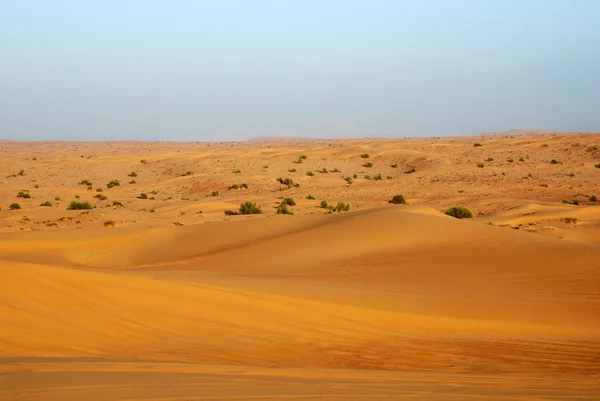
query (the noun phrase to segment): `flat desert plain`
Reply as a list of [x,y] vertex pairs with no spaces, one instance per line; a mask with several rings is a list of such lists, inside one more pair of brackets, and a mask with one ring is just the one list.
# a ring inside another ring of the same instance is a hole
[[[229,400],[528,399],[600,399],[600,207],[593,195],[600,196],[600,134],[556,134],[410,139],[318,140],[295,139],[216,143],[136,142],[0,142],[0,400]],[[473,219],[458,219],[443,214],[451,206],[465,206],[473,212]],[[255,202],[262,214],[234,214],[245,201]],[[89,202],[91,209],[67,210],[72,202]],[[388,203],[394,195],[404,195],[408,205]],[[293,215],[276,214],[282,201]],[[350,211],[337,211],[338,202],[348,203]],[[322,200],[335,209],[321,208]]]

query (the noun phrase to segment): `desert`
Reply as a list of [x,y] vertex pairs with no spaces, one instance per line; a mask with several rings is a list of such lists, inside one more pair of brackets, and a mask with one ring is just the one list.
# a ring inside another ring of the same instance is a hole
[[[598,399],[600,386],[600,134],[549,132],[509,132],[475,136],[384,139],[334,139],[266,138],[239,142],[61,141],[0,141],[0,400],[205,400],[322,399],[326,400],[423,399]],[[467,219],[447,211],[454,207],[465,207],[473,214]]]

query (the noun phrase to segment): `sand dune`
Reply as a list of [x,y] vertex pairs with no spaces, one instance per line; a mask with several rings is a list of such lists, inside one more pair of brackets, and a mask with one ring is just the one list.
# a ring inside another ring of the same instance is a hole
[[[599,170],[592,166],[599,154],[588,150],[599,136],[483,138],[484,152],[465,138],[394,141],[258,141],[230,144],[127,143],[2,143],[0,172],[5,176],[0,186],[5,205],[15,201],[14,194],[27,187],[34,198],[19,198],[22,210],[0,210],[0,400],[221,399],[470,399],[597,399],[600,368],[600,217],[596,204],[573,192],[600,194]],[[530,149],[528,166],[515,166],[516,161],[480,168],[465,160],[525,154]],[[262,215],[224,217],[223,212],[250,198],[263,207]],[[464,204],[475,210],[475,219],[458,220],[443,214],[446,206]],[[391,178],[382,182],[358,178],[350,187],[342,178],[372,168]],[[322,200],[351,202],[351,212],[325,214],[318,204]],[[294,217],[274,214],[280,196],[295,197]],[[64,209],[76,194],[97,206],[90,211]],[[279,190],[278,176],[292,177],[302,186]],[[405,193],[411,205],[391,205],[386,202],[395,193]],[[549,154],[561,159],[559,168],[578,171],[574,177],[557,172]],[[369,153],[376,167],[361,167],[360,153]],[[248,190],[226,190],[233,183],[248,183]],[[76,183],[85,178],[94,182],[91,190]],[[59,195],[52,208],[36,206]],[[561,199],[581,199],[580,206],[561,203]],[[105,183],[118,178],[122,185],[108,189]],[[142,191],[152,195],[155,200],[135,198]],[[316,173],[323,167],[345,173]],[[293,163],[301,154],[309,155],[303,163]],[[92,197],[97,193],[109,195],[106,201]]]

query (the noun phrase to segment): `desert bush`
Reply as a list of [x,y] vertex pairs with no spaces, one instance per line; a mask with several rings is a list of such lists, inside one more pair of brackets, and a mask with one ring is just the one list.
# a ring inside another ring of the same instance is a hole
[[314,176],[314,173],[311,171],[307,171],[306,174],[308,176],[312,176],[310,177]]
[[141,161],[140,159],[140,163],[145,164],[147,163],[146,159],[142,159]]
[[593,195],[589,196],[589,201],[591,202],[595,202],[597,201],[597,197],[596,195]]
[[567,217],[562,219],[565,223],[570,224],[576,224],[580,222],[581,221],[577,218],[573,217]]
[[304,160],[308,158],[307,157],[306,155],[302,155],[301,154],[300,159]]
[[248,184],[244,183],[243,182],[240,186],[243,188],[248,189]]
[[294,186],[294,181],[290,178],[284,178],[280,177],[276,180],[280,183],[289,187]]
[[75,195],[75,198],[78,199],[80,198],[80,195],[76,194],[78,195]]
[[514,159],[513,158],[509,158],[508,157],[507,162],[512,163],[514,162]]
[[22,168],[18,174],[20,176],[24,176],[25,174],[25,172]]
[[104,222],[104,226],[107,227],[113,227],[115,226],[115,222],[111,220],[108,220]]
[[103,189],[102,188],[98,188],[97,187],[96,192],[100,192],[98,193],[103,192]]
[[260,207],[256,206],[257,205],[253,202],[247,201],[240,205],[239,213],[242,214],[258,214],[262,213]]
[[353,174],[353,178],[356,179],[358,178],[358,174],[354,173],[356,174]]
[[473,216],[472,212],[467,208],[462,206],[455,206],[445,211],[445,214],[454,217],[458,219],[468,218],[472,218]]
[[60,201],[61,200],[60,196],[56,196],[54,199],[56,200],[54,201]]
[[129,184],[135,184],[138,182],[136,180],[133,180],[129,181]]
[[365,153],[366,154],[361,154],[361,158],[366,159],[370,157],[369,154]]
[[39,189],[39,184],[35,184],[34,187],[34,188]]
[[31,195],[30,195],[28,190],[21,190],[17,195],[17,197],[27,199],[31,198]]
[[309,194],[306,198],[306,199],[311,200],[315,200],[315,197]]
[[293,198],[291,198],[287,197],[289,198],[284,198],[281,203],[290,206],[296,206],[296,203]]
[[408,174],[416,172],[416,169],[413,167],[408,170],[403,173]]
[[350,185],[354,184],[353,183],[353,181],[352,177],[345,177],[344,180]]
[[113,206],[119,206],[123,207],[123,206],[122,202],[118,201],[113,201]]
[[72,201],[67,208],[69,210],[80,210],[93,209],[93,206],[88,202],[82,202]]
[[137,177],[138,175],[136,172],[132,172],[127,176],[132,177]]
[[393,168],[397,168],[398,166],[398,164],[396,163],[393,164],[389,167]]
[[9,209],[12,210],[16,210],[21,209],[21,207],[19,203],[13,203],[9,205]]
[[491,162],[494,161],[494,158],[490,157],[488,157],[488,158],[483,161]]
[[550,163],[551,164],[559,164],[559,161],[555,160],[557,159],[552,159]]
[[327,201],[326,200],[322,200],[320,203],[320,208],[326,209],[329,206]]
[[541,187],[546,187],[547,189],[548,185],[549,184],[543,183],[538,185]]
[[596,151],[598,150],[598,146],[596,145],[592,146],[590,146],[588,147],[588,151]]
[[239,215],[239,212],[238,211],[230,210],[226,210],[225,209],[224,214],[228,216],[231,215]]
[[600,163],[593,166],[597,167],[595,168],[600,168]]
[[350,204],[343,202],[338,202],[338,203],[334,209],[334,211],[338,212],[342,212],[349,211],[350,209]]
[[234,169],[236,170],[232,170],[232,173],[236,174],[240,174],[242,172],[238,169]]
[[402,195],[395,195],[389,202],[389,203],[396,204],[408,204],[404,196]]
[[289,168],[288,172],[293,173],[295,173],[297,170],[294,168],[290,169]]
[[83,185],[90,186],[94,185],[89,180],[85,179],[83,180],[82,180],[77,184],[79,185]]
[[219,191],[213,191],[211,194],[211,196],[216,197],[220,195]]
[[325,167],[321,170],[317,170],[317,172],[318,172],[326,174],[328,173],[328,171]]
[[112,188],[116,186],[120,186],[120,182],[117,180],[113,180],[111,181],[107,184],[107,188]]
[[368,162],[364,164],[363,163],[363,167],[365,167],[369,168],[373,167],[373,163],[372,162]]
[[578,200],[570,200],[564,199],[563,198],[562,203],[567,204],[578,205],[580,204]]
[[95,195],[94,198],[97,198],[101,200],[102,201],[107,199],[109,198],[105,195],[99,193]]
[[382,180],[383,178],[381,174],[379,173],[373,176],[374,181],[375,180]]
[[288,205],[282,202],[278,207],[276,211],[277,214],[282,214],[291,215],[295,214],[286,206]]
[[369,180],[373,179],[372,178],[370,175],[366,175],[365,174],[364,179]]
[[480,147],[484,146],[480,143],[474,143],[474,145],[472,146],[476,147]]
[[51,207],[53,206],[51,202],[50,201],[46,201],[42,203],[41,202],[40,206],[47,207]]
[[519,160],[520,162],[524,162],[526,160],[522,157],[520,157]]
[[477,166],[478,167],[480,168],[484,168],[484,164],[482,163],[478,163]]
[[189,176],[193,175],[193,172],[192,171],[188,171],[184,174],[187,176]]
[[334,168],[332,171],[333,173],[337,173],[341,172],[338,168]]
[[227,188],[229,189],[227,190],[235,190],[239,189],[239,186],[237,184],[233,184]]
[[145,193],[141,193],[139,197],[138,195],[138,199],[148,199],[148,195]]

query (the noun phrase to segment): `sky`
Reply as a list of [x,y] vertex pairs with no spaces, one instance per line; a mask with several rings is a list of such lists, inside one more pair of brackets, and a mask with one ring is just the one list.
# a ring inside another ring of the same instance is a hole
[[385,137],[471,135],[517,128],[537,128],[600,132],[600,0],[299,0],[295,1],[223,0],[114,0],[92,1],[0,0],[0,138],[23,140],[153,140],[220,141],[272,136],[315,137]]

